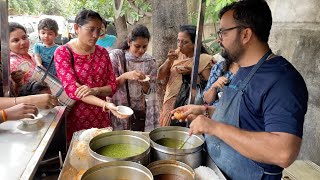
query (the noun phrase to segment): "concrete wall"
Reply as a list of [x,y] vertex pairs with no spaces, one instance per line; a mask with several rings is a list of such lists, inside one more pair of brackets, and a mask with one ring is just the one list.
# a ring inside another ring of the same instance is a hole
[[269,43],[274,52],[283,56],[286,58],[295,66],[305,79],[309,93],[309,104],[304,126],[304,134],[302,147],[299,155],[299,159],[308,159],[320,165],[320,85],[320,10],[320,0],[305,0],[301,1],[287,0],[267,0],[272,12],[273,18],[273,25],[270,37]]

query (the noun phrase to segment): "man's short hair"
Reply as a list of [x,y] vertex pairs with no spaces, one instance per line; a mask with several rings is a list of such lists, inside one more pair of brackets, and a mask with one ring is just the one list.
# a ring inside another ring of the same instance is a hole
[[38,31],[43,30],[51,30],[55,32],[57,35],[58,33],[59,28],[58,25],[56,21],[50,18],[46,18],[41,20],[40,21],[38,25]]
[[265,0],[240,0],[240,1],[232,3],[231,4],[226,6],[220,11],[219,16],[220,20],[224,13],[228,12],[226,11],[234,10],[233,17],[234,18],[236,23],[242,26],[247,27],[252,29],[252,30],[256,35],[259,40],[263,42],[268,42],[269,37],[272,24],[272,16],[271,11],[268,5]]

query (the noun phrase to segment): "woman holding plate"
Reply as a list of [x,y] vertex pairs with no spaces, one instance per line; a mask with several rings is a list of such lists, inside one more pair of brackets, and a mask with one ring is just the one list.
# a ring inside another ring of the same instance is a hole
[[117,77],[117,85],[118,83],[117,91],[113,98],[113,103],[129,106],[134,110],[136,119],[141,119],[135,122],[133,118],[130,125],[128,124],[129,120],[125,121],[116,117],[111,116],[114,129],[129,129],[143,131],[150,131],[157,127],[158,125],[159,108],[156,97],[156,80],[157,68],[155,59],[150,55],[146,53],[146,52],[150,38],[150,34],[147,28],[142,25],[137,25],[128,36],[127,40],[125,41],[120,49],[111,50],[110,57],[114,71]]

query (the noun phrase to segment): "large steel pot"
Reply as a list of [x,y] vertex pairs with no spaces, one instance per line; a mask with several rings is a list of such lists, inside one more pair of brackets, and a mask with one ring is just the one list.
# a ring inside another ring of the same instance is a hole
[[[93,157],[94,161],[90,165],[95,165],[103,162],[116,161],[131,161],[139,163],[143,165],[148,165],[150,161],[150,142],[149,138],[139,133],[132,131],[127,130],[124,130],[120,131],[114,131],[101,134],[97,136],[90,140],[89,145],[89,154]],[[102,147],[106,146],[112,144],[132,144],[138,146],[139,146],[145,149],[145,151],[138,155],[130,157],[124,158],[114,158],[101,155],[95,152],[97,150]]]
[[151,172],[154,177],[156,177],[162,175],[172,175],[180,177],[178,178],[176,179],[190,180],[194,180],[195,178],[195,173],[193,169],[189,166],[184,163],[174,160],[160,160],[150,163],[147,167]]
[[153,177],[151,172],[145,167],[140,164],[134,162],[126,161],[114,161],[112,162],[108,162],[100,164],[97,165],[89,169],[82,175],[81,180],[122,180],[126,179],[143,180],[153,180]]
[[183,162],[193,168],[199,167],[202,163],[203,157],[202,159],[203,151],[204,137],[201,135],[193,135],[188,139],[187,143],[192,145],[192,147],[185,146],[183,149],[173,148],[163,146],[155,142],[163,138],[170,138],[182,141],[185,141],[189,136],[188,132],[189,130],[188,128],[175,126],[168,126],[164,127],[157,128],[150,132],[149,135],[152,148],[151,153],[152,161],[161,160],[177,160]]

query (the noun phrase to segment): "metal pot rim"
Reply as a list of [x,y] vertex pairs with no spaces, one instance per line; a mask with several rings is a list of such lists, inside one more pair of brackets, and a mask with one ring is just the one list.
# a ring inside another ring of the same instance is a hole
[[[140,133],[128,130],[121,130],[117,131],[114,131],[103,133],[91,139],[89,143],[89,154],[94,158],[98,160],[103,162],[116,161],[137,161],[143,158],[149,154],[150,152],[150,139],[141,134]],[[107,137],[111,137],[114,136],[134,136],[143,141],[148,145],[148,148],[142,153],[138,155],[125,158],[114,158],[101,155],[95,152],[91,147],[92,144],[96,141],[103,138]]]
[[[161,170],[161,166],[165,166],[164,165],[171,168],[179,168],[180,170],[179,172],[181,173],[181,170],[189,173],[192,177],[193,180],[195,177],[195,173],[193,169],[188,165],[180,161],[174,160],[157,160],[159,161],[155,161],[149,164],[147,167],[151,172],[152,174],[153,170]],[[153,176],[160,175],[158,174],[153,174]],[[179,175],[178,173],[177,175]]]
[[203,136],[201,135],[191,135],[202,141],[202,144],[197,146],[193,148],[185,149],[179,149],[163,146],[157,143],[152,139],[152,135],[156,134],[160,132],[173,131],[180,131],[188,134],[189,128],[184,127],[172,126],[167,126],[165,127],[160,127],[153,130],[149,133],[150,143],[151,141],[151,147],[161,152],[169,154],[180,155],[184,155],[194,153],[202,150],[205,140]]
[[108,162],[105,162],[94,166],[90,168],[82,175],[81,180],[82,180],[87,176],[88,176],[93,173],[97,171],[99,171],[103,168],[108,168],[115,167],[117,166],[122,167],[126,166],[132,169],[136,169],[145,174],[151,180],[153,179],[153,176],[150,170],[144,166],[138,163],[130,161],[112,161]]

